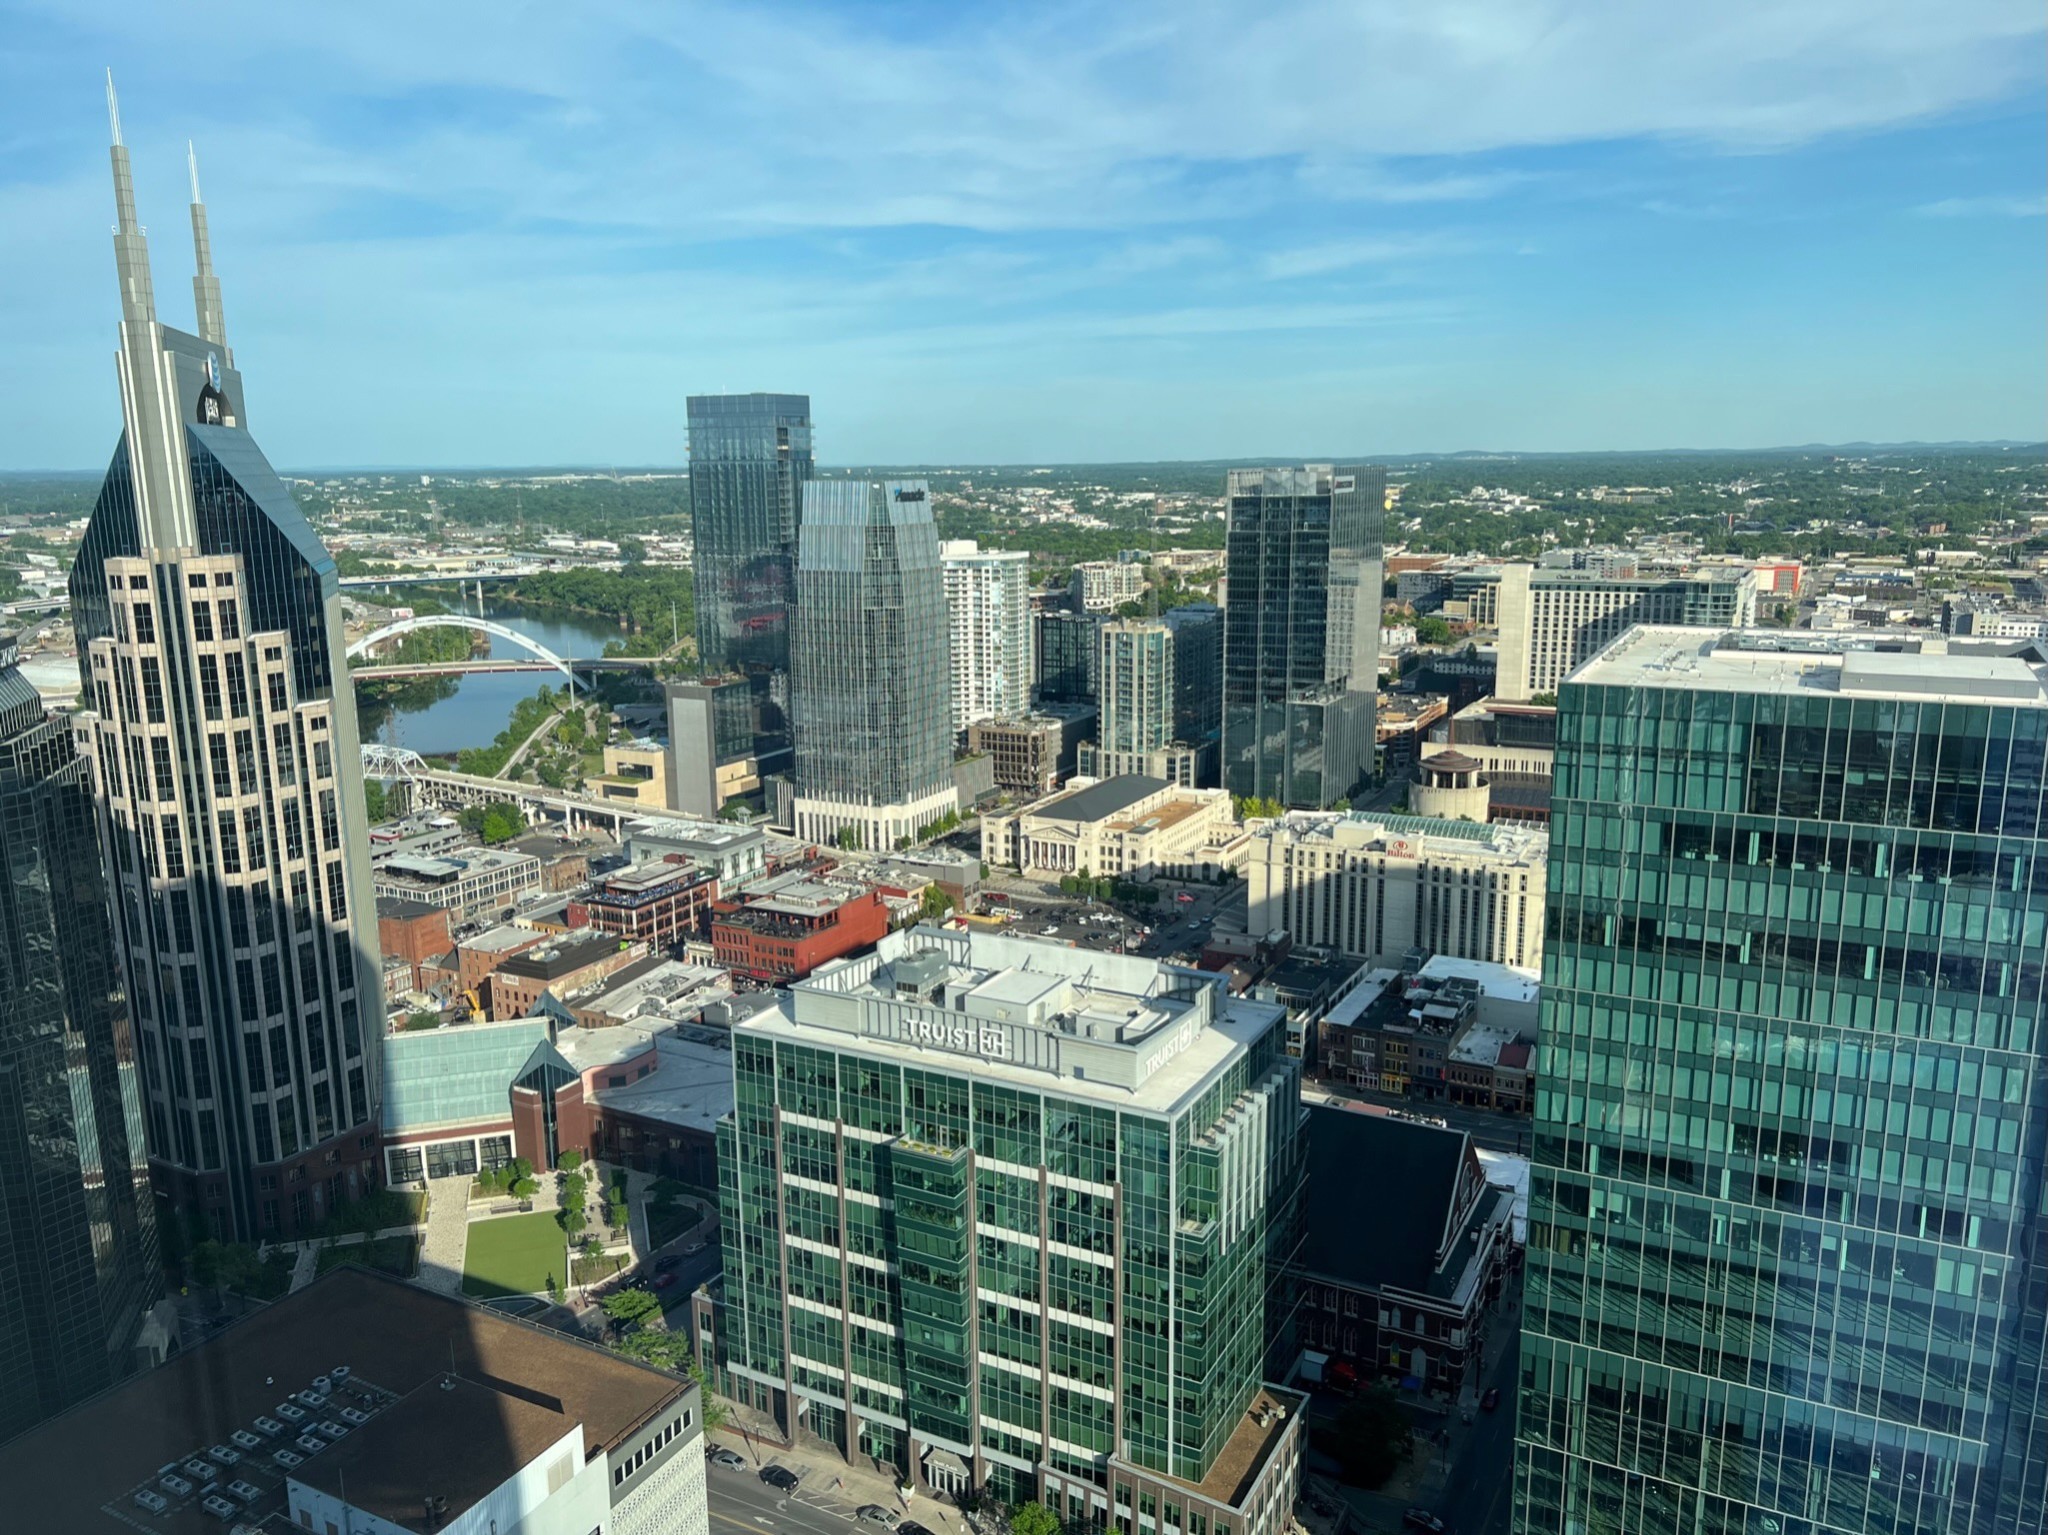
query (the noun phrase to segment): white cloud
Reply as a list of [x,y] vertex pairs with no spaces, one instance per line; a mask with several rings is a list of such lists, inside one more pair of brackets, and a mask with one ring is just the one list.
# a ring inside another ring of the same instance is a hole
[[1920,216],[1943,218],[1984,217],[2013,218],[2033,218],[2048,215],[2048,197],[1976,196],[1943,199],[1916,207],[1913,211]]
[[1281,280],[1322,275],[1363,266],[1381,266],[1441,257],[1471,249],[1470,242],[1430,235],[1409,235],[1365,238],[1316,244],[1277,252],[1264,259],[1263,270],[1267,278]]

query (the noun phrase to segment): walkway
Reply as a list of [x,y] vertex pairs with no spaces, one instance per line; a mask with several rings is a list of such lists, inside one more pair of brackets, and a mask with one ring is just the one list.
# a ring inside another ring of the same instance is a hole
[[466,1250],[468,1218],[468,1198],[473,1179],[465,1175],[429,1180],[427,1221],[419,1259],[417,1283],[426,1288],[451,1295],[460,1293]]
[[558,710],[547,717],[513,752],[499,770],[501,775],[507,774],[520,763],[544,733],[552,729],[563,717],[563,711]]

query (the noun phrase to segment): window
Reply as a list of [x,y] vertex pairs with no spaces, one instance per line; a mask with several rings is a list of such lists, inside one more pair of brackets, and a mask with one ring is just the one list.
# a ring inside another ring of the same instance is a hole
[[235,815],[233,811],[224,810],[217,812],[217,827],[220,844],[220,855],[223,872],[233,874],[241,871],[241,860]]
[[313,742],[314,777],[323,780],[333,777],[331,744],[325,740]]
[[273,729],[273,748],[275,768],[279,784],[289,787],[297,783],[296,756],[291,728],[288,723],[278,723]]
[[[224,639],[239,639],[240,633],[237,604],[232,599],[221,599],[217,605],[220,635]],[[217,584],[231,584],[231,577],[224,574],[217,579]]]
[[222,718],[222,697],[218,661],[213,655],[201,655],[198,662],[203,709],[206,719],[217,721]]
[[283,674],[279,672],[272,672],[266,676],[268,707],[272,713],[284,713],[288,707],[286,687]]
[[147,719],[151,723],[164,723],[166,718],[161,664],[156,656],[145,656],[140,659],[143,697]]
[[339,835],[336,796],[334,789],[320,790],[318,801],[321,833],[321,845],[324,851],[336,851],[339,847]]
[[287,800],[282,807],[282,825],[285,855],[288,860],[297,860],[304,857],[305,851],[299,804],[294,800]]
[[136,602],[133,608],[133,617],[135,636],[137,643],[151,644],[155,642],[153,615],[150,604],[146,602]]
[[247,718],[249,714],[249,697],[244,660],[240,654],[230,653],[224,658],[225,662],[229,711],[232,717],[238,719]]

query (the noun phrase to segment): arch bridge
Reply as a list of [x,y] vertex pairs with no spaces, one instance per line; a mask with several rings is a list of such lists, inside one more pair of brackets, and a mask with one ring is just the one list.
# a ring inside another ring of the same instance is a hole
[[374,646],[386,640],[433,628],[459,628],[506,640],[557,670],[568,679],[572,692],[577,684],[572,662],[558,655],[523,633],[480,617],[457,614],[429,614],[403,619],[367,634],[347,648],[346,655],[351,658],[367,655]]

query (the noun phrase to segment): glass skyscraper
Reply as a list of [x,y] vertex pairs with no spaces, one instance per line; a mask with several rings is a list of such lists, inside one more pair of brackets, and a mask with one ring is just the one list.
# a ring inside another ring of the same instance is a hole
[[1290,808],[1323,809],[1350,795],[1371,772],[1374,747],[1385,490],[1384,470],[1376,466],[1311,466],[1228,471],[1223,658],[1222,779],[1232,794],[1273,799]]
[[786,672],[790,664],[790,606],[802,486],[814,473],[809,396],[754,393],[742,395],[690,396],[687,402],[697,627],[701,665],[705,673],[766,670]]
[[378,1046],[385,1022],[374,932],[355,705],[345,663],[336,566],[248,432],[242,381],[227,345],[194,173],[200,335],[178,331],[157,321],[145,243],[117,121],[113,157],[122,317],[119,362],[125,427],[69,578],[83,688],[77,743],[94,768],[120,953],[137,1031],[155,1189],[213,1234],[248,1239],[301,1234],[377,1181]]
[[2048,847],[2042,819],[2048,748],[2048,669],[2016,658],[1944,652],[1942,644],[1641,627],[1566,680],[1560,693],[1516,1475],[1517,1529],[1532,1535],[1683,1531],[1700,1535],[2036,1535],[2043,1527],[2048,1425],[2042,1374],[2048,1065],[2042,981],[2048,954]]
[[0,1440],[106,1386],[130,1368],[139,1329],[157,1292],[157,1251],[133,1033],[118,955],[110,929],[88,765],[74,753],[69,724],[51,716],[18,669],[14,640],[0,637],[0,930],[0,1298]]
[[919,928],[889,935],[875,953],[826,968],[733,1032],[735,1111],[718,1125],[724,1276],[715,1311],[716,1369],[732,1393],[853,1454],[867,1453],[944,1492],[985,1486],[1006,1502],[1041,1496],[1069,1524],[1159,1535],[1279,1535],[1289,1524],[1302,1426],[1299,1397],[1265,1387],[1270,1351],[1286,1333],[1286,1273],[1298,1255],[1303,1146],[1298,1063],[1286,1054],[1284,1009],[1231,996],[1215,975],[1010,936]]
[[828,843],[845,836],[864,848],[889,849],[955,809],[949,618],[937,534],[924,481],[808,481],[798,548],[792,697],[796,732],[796,834]]

